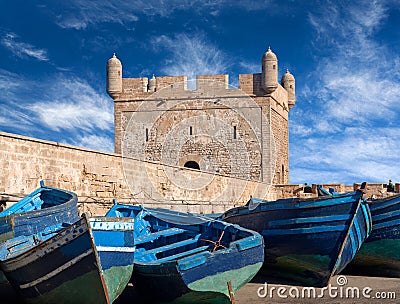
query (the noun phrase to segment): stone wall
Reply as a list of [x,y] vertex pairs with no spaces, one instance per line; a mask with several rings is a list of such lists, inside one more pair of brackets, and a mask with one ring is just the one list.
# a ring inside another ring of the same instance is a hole
[[[235,206],[246,204],[250,196],[272,200],[287,197],[309,197],[316,196],[316,185],[313,185],[314,193],[303,193],[304,185],[297,184],[287,185],[274,185],[270,187],[268,184],[240,178],[227,176],[222,174],[202,172],[177,166],[167,166],[156,162],[139,160],[130,158],[123,158],[118,154],[101,152],[73,146],[6,133],[0,132],[0,166],[2,174],[0,176],[0,201],[9,205],[31,192],[39,186],[40,180],[44,180],[46,185],[74,191],[79,196],[80,210],[89,212],[94,215],[103,215],[111,205],[115,197],[120,203],[143,204],[149,207],[160,207],[183,211],[203,213],[219,213]],[[385,197],[389,195],[385,184],[368,184],[367,196]],[[325,188],[333,187],[339,192],[351,191],[358,188],[359,184],[348,186],[341,184],[326,184]],[[395,184],[395,192],[400,192],[400,184]]]
[[[260,180],[262,147],[258,143],[258,138],[262,136],[259,132],[257,135],[247,121],[231,109],[221,106],[216,106],[210,102],[207,106],[203,102],[188,102],[185,109],[169,109],[165,111],[142,111],[139,118],[138,113],[128,112],[123,112],[124,122],[130,121],[130,126],[124,125],[123,129],[125,133],[125,143],[123,151],[125,156],[154,161],[175,166],[182,166],[189,161],[194,161],[198,163],[201,170],[207,172],[218,172],[225,175],[231,175],[247,179]],[[154,124],[150,122],[154,119]],[[260,112],[258,116],[260,121]]]
[[90,150],[52,142],[5,133],[0,133],[0,162],[1,166],[0,185],[0,193],[10,196],[9,200],[13,201],[12,197],[21,197],[31,192],[39,186],[39,181],[43,180],[46,185],[66,189],[77,193],[82,203],[90,204],[99,202],[96,211],[103,204],[110,203],[113,197],[118,197],[125,201],[129,199],[128,190],[121,172],[121,159],[117,155]]
[[120,154],[107,153],[6,133],[0,132],[0,161],[2,174],[0,176],[0,195],[3,201],[13,202],[37,188],[40,180],[44,180],[46,185],[65,189],[78,193],[81,211],[87,211],[97,215],[104,214],[114,198],[123,203],[130,203],[143,204],[150,207],[161,207],[184,211],[207,213],[218,213],[235,206],[246,203],[251,195],[257,195],[262,198],[270,186],[253,181],[216,174],[207,173],[175,166],[166,166],[156,162],[142,161],[136,159],[122,158]]

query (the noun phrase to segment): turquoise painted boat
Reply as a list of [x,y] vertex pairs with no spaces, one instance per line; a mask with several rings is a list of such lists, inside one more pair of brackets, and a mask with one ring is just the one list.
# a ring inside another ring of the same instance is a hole
[[65,190],[46,186],[41,181],[40,187],[19,201],[8,208],[0,212],[0,243],[17,236],[35,234],[40,232],[47,227],[58,223],[75,221],[79,218],[77,205],[78,199],[75,193]]
[[51,226],[39,233],[29,236],[20,236],[7,241],[0,246],[0,266],[12,286],[23,300],[28,303],[83,303],[87,304],[112,303],[122,292],[130,280],[133,271],[134,249],[134,224],[132,219],[103,217],[89,219],[84,213],[82,218],[72,224],[59,224]]
[[[47,227],[55,225],[59,223],[68,222],[73,222],[79,219],[77,203],[78,199],[75,193],[65,190],[46,186],[41,181],[40,187],[19,201],[8,208],[0,212],[0,244],[12,238],[25,235],[30,235],[38,233]],[[0,284],[9,284],[1,271],[0,270]]]
[[229,303],[237,291],[254,277],[262,265],[264,258],[264,248],[262,235],[235,225],[197,215],[162,209],[155,209],[138,206],[116,204],[108,211],[107,216],[135,217],[135,241],[136,247],[134,268],[133,283],[142,296],[147,296],[147,301],[182,303]]
[[372,231],[370,235],[364,243],[354,259],[346,269],[346,273],[359,275],[378,276],[400,278],[400,193],[386,198],[370,200],[368,201],[372,216]]
[[[264,265],[261,271],[268,277],[269,282],[284,284],[323,287],[327,285],[332,276],[341,272],[354,257],[371,231],[371,217],[368,205],[363,198],[363,190],[353,192],[335,196],[325,196],[317,198],[293,198],[268,201],[252,198],[247,205],[229,210],[221,216],[221,220],[236,224],[261,233],[266,240]],[[365,183],[361,189],[365,189]]]

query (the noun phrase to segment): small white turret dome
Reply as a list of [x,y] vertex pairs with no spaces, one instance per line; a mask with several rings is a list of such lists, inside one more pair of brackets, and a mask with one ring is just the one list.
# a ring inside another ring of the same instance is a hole
[[272,52],[272,51],[269,46],[268,49],[264,54],[263,56],[263,60],[269,60],[278,61],[276,54]]
[[153,75],[149,82],[149,91],[151,92],[155,92],[156,90],[156,79],[154,75],[153,73]]
[[278,60],[276,55],[271,51],[270,46],[267,51],[264,54],[262,58],[262,76],[261,85],[263,90],[268,94],[270,94],[275,91],[278,86]]
[[281,83],[282,85],[288,93],[288,104],[290,110],[293,106],[294,106],[296,101],[295,90],[295,79],[293,75],[287,70],[285,74],[282,76]]
[[286,70],[286,72],[282,77],[281,82],[283,83],[287,81],[294,80],[294,76],[288,71],[290,70]]
[[122,64],[120,60],[116,57],[115,52],[112,57],[107,61],[107,92],[111,97],[115,99],[121,92],[122,94]]
[[113,56],[109,59],[107,64],[110,65],[122,65],[120,60],[117,58],[115,53],[113,53]]

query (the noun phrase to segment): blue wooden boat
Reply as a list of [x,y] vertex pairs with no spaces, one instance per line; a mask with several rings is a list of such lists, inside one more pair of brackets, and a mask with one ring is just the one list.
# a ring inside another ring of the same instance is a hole
[[361,190],[341,195],[302,199],[302,198],[281,199],[276,201],[266,201],[252,198],[246,206],[234,208],[226,212],[221,216],[222,220],[232,223],[257,231],[263,235],[266,243],[264,265],[261,271],[270,278],[270,282],[319,287],[326,286],[332,275],[339,274],[353,258],[371,231],[371,218],[369,208],[363,198],[364,183]]
[[[0,244],[9,239],[23,235],[30,235],[38,233],[49,226],[64,222],[75,222],[78,218],[78,206],[77,208],[78,199],[75,193],[56,188],[44,186],[43,181],[40,181],[40,187],[19,201],[0,213]],[[8,283],[2,272],[0,270],[0,284],[6,284]]]
[[123,291],[130,279],[133,271],[134,247],[134,224],[132,219],[120,218],[89,218],[84,214],[82,218],[72,224],[59,224],[49,227],[37,234],[17,237],[7,241],[0,246],[0,266],[12,286],[24,301],[30,303],[112,303]]
[[370,235],[364,243],[354,259],[346,269],[347,273],[362,275],[391,277],[400,278],[400,193],[386,198],[368,200],[372,216],[373,229]]
[[331,196],[341,194],[338,192],[336,192],[334,188],[330,187],[328,190],[322,187],[322,185],[318,185],[317,188],[317,192],[318,196],[327,196],[325,195]]
[[60,189],[45,186],[41,181],[41,186],[33,192],[5,210],[0,213],[0,244],[5,241],[12,238],[23,235],[29,235],[38,233],[47,227],[58,223],[67,222],[73,222],[78,219],[77,196],[75,193]]
[[162,209],[155,209],[129,205],[115,204],[105,216],[135,217],[135,242],[136,246],[133,282],[142,295],[150,295],[146,300],[180,303],[226,303],[233,299],[235,292],[252,279],[260,269],[264,260],[263,237],[257,233],[231,224],[197,215]]

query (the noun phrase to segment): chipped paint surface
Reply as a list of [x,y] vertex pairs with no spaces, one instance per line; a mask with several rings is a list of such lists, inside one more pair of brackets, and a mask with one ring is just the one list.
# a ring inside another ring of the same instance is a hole
[[229,298],[229,291],[227,286],[227,282],[230,281],[232,285],[232,289],[234,293],[236,292],[247,283],[255,276],[262,266],[262,262],[246,266],[238,269],[234,269],[223,272],[218,273],[214,275],[207,277],[201,279],[188,284],[189,289],[193,291],[203,291],[220,293],[224,294]]
[[[133,281],[141,293],[157,301],[173,301],[177,303],[214,303],[215,298],[229,300],[227,282],[231,280],[233,293],[253,278],[261,267],[264,259],[264,243],[261,235],[247,229],[203,216],[162,209],[155,209],[139,206],[115,204],[106,215],[114,215],[135,217],[136,237],[135,241],[136,245]],[[216,303],[221,303],[219,299]]]
[[[30,303],[58,303],[60,299],[65,299],[64,303],[112,303],[121,293],[126,286],[132,274],[134,245],[133,241],[133,220],[127,222],[123,219],[108,219],[105,225],[99,225],[100,229],[92,229],[87,217],[84,213],[83,218],[60,231],[56,231],[45,237],[40,234],[9,240],[0,247],[0,252],[10,249],[6,246],[12,246],[19,249],[14,251],[10,257],[3,255],[0,263],[8,279],[23,299]],[[15,247],[15,243],[32,240],[32,242],[24,242],[22,247]],[[107,230],[106,225],[114,228]],[[97,220],[91,218],[92,222]],[[40,240],[38,245],[36,239]]]
[[395,277],[400,277],[400,195],[393,195],[395,196],[374,200],[370,202],[370,208],[372,216],[372,232],[368,238],[361,247],[355,258],[346,271],[352,274],[380,276]]
[[272,278],[274,282],[282,284],[300,284],[306,286],[322,287],[327,285],[331,276],[345,267],[352,259],[369,233],[371,217],[369,211],[362,198],[362,191],[356,191],[336,196],[306,199],[302,198],[282,199],[275,201],[265,201],[253,198],[249,201],[248,206],[233,208],[220,217],[224,220],[260,232],[264,237],[266,245],[263,273]]
[[110,302],[112,303],[123,291],[131,278],[133,270],[133,264],[125,266],[113,267],[104,271],[104,278],[110,298]]
[[108,303],[104,295],[103,288],[98,278],[98,272],[94,270],[79,277],[73,280],[66,281],[61,285],[46,293],[39,297],[31,299],[24,299],[28,303],[40,304],[45,303],[60,303],[60,299],[63,299],[63,304],[74,304],[78,303],[93,304],[106,304]]
[[[47,227],[65,222],[75,222],[78,218],[78,209],[77,204],[78,200],[76,194],[65,190],[45,186],[41,183],[41,187],[37,189],[10,207],[0,213],[0,244],[12,238],[24,235],[30,235],[39,233]],[[7,280],[2,272],[0,272],[0,283],[7,283]]]
[[368,275],[391,277],[400,277],[400,240],[390,239],[386,239],[365,243],[362,248],[353,261],[351,265],[350,272]]

